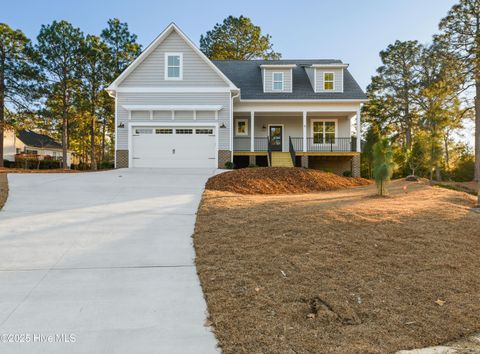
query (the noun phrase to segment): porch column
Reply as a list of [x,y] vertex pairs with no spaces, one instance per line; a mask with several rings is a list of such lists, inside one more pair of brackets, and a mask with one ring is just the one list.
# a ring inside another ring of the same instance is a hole
[[356,150],[357,152],[361,152],[361,106],[360,106],[357,111],[356,116],[356,137],[357,135],[356,144]]
[[307,152],[307,113],[305,110],[303,113],[303,152]]
[[253,110],[250,114],[251,120],[250,118],[250,122],[251,130],[250,128],[251,136],[251,144],[250,151],[253,152],[254,152],[254,127],[255,121],[254,123],[255,116]]

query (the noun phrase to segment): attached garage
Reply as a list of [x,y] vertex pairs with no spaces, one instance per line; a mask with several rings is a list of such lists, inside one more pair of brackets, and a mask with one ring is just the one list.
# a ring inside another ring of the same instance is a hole
[[131,166],[139,168],[217,168],[217,137],[216,126],[183,126],[175,125],[169,126],[165,125],[159,126],[137,126],[133,125],[131,131]]

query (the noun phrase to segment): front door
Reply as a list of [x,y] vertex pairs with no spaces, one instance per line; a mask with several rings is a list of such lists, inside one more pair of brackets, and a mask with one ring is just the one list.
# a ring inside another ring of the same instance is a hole
[[274,151],[282,151],[283,131],[283,127],[281,126],[276,125],[272,125],[270,126],[269,127],[269,133],[271,146],[271,150]]

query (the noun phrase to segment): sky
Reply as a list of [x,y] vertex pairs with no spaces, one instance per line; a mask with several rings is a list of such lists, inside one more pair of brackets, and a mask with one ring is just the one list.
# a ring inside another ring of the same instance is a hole
[[11,1],[1,0],[0,20],[13,28],[23,30],[28,37],[34,40],[42,24],[48,24],[55,20],[66,20],[78,27],[85,33],[99,34],[106,25],[107,19],[116,17],[129,24],[131,32],[137,34],[139,41],[145,48],[170,22],[174,22],[198,45],[200,36],[229,15],[243,15],[252,19],[253,23],[260,26],[263,32],[271,35],[275,50],[281,53],[284,59],[340,59],[349,64],[349,69],[362,87],[366,88],[380,63],[379,52],[397,40],[417,40],[422,43],[428,43],[437,31],[440,20],[457,0],[318,0],[314,1],[290,0],[265,1],[257,0],[228,1],[142,0],[79,0],[75,1],[61,0],[21,0]]

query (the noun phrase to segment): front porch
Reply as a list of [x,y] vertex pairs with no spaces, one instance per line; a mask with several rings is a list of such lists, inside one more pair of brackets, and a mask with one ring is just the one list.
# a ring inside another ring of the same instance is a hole
[[[358,111],[330,112],[307,111],[301,112],[234,112],[233,154],[237,161],[243,161],[244,165],[248,156],[248,164],[265,165],[272,166],[272,159],[271,154],[281,152],[285,155],[289,154],[293,166],[320,168],[325,165],[332,166],[345,166],[345,160],[350,162],[352,175],[359,175],[359,168],[353,166],[354,160],[359,158],[360,152],[360,142],[356,137],[360,135],[359,129],[352,130],[354,117],[358,122],[360,114]],[[343,167],[327,169],[336,172]]]

